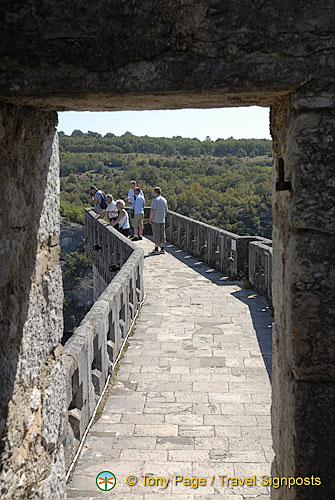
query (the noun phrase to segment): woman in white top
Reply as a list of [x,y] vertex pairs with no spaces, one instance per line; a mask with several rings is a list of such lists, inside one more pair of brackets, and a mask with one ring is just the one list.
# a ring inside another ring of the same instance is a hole
[[106,200],[108,205],[106,209],[105,213],[107,213],[108,218],[111,225],[115,222],[118,217],[118,211],[116,205],[116,204],[113,200],[113,198],[111,194],[109,194],[106,196]]
[[125,202],[121,199],[116,201],[116,206],[119,212],[118,218],[112,223],[113,227],[117,225],[117,230],[126,236],[129,236],[130,230],[129,217],[127,212],[125,209]]

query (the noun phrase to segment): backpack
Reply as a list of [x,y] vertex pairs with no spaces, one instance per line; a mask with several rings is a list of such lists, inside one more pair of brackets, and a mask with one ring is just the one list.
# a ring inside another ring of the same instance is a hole
[[107,202],[105,193],[102,191],[100,191],[101,199],[100,205],[101,209],[106,209],[108,205]]

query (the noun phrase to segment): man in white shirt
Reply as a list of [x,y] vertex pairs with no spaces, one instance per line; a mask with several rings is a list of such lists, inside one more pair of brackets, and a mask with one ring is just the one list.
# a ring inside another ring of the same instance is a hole
[[134,212],[133,221],[134,232],[135,234],[132,240],[135,241],[142,240],[143,230],[143,223],[144,213],[145,199],[143,194],[141,194],[141,190],[139,187],[135,187],[134,191],[134,195],[132,199],[132,203]]
[[165,219],[167,212],[168,208],[167,201],[161,194],[161,188],[157,186],[154,189],[154,199],[152,200],[149,223],[152,224],[153,237],[155,245],[155,249],[151,252],[154,254],[158,254],[159,250],[159,245],[161,248],[161,253],[165,253],[165,244],[166,240],[165,227]]

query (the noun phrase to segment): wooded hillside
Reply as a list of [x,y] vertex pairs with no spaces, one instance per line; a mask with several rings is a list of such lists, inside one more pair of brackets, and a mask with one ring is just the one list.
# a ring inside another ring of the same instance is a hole
[[183,214],[242,235],[258,234],[271,238],[272,221],[271,214],[271,172],[272,156],[271,141],[264,139],[219,139],[213,142],[209,137],[204,141],[179,137],[165,138],[137,137],[128,132],[120,137],[108,133],[103,137],[95,132],[84,133],[76,129],[69,137],[60,131],[61,185],[61,213],[68,221],[83,222],[83,208],[89,205],[90,199],[88,191],[91,184],[95,184],[106,193],[111,193],[114,198],[126,198],[130,180],[134,178],[144,191],[148,206],[151,202],[153,186],[160,185],[171,209]]

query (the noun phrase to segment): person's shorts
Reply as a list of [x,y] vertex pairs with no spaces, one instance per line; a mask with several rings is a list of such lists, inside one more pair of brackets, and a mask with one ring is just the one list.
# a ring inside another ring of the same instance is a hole
[[128,237],[130,233],[130,228],[124,229],[123,227],[120,231],[124,236]]
[[134,214],[133,220],[133,224],[134,228],[141,227],[139,228],[143,228],[143,222],[144,214]]
[[125,236],[129,236],[130,232],[130,228],[121,228],[117,227],[117,230],[122,234]]
[[157,223],[153,222],[152,224],[152,228],[154,243],[158,245],[162,244],[160,243],[165,243],[166,239],[165,228],[165,223]]

